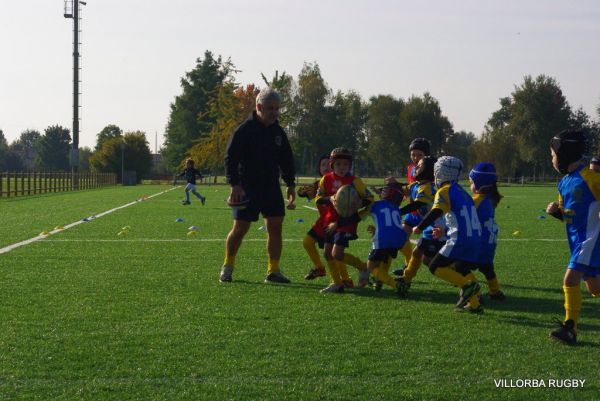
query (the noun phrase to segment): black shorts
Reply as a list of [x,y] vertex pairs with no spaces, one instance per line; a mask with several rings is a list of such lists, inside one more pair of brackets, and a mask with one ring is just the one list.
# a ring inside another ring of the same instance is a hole
[[375,249],[371,250],[368,256],[368,261],[374,261],[387,262],[390,258],[395,259],[398,254],[398,249],[394,248],[385,248],[381,249]]
[[441,241],[430,239],[428,239],[421,237],[417,244],[417,248],[422,251],[425,256],[429,258],[433,258],[439,251],[445,243],[445,241]]
[[356,234],[351,233],[347,232],[339,232],[337,231],[332,234],[326,234],[324,242],[344,247],[348,249],[350,240],[354,240],[358,238]]
[[324,248],[325,237],[319,235],[315,230],[311,228],[307,233],[307,235],[308,235],[314,239],[317,243],[319,248],[322,249]]
[[249,221],[253,222],[258,220],[259,214],[262,214],[264,218],[273,217],[283,217],[285,214],[285,206],[280,186],[261,188],[243,186],[244,190],[249,201],[249,203],[245,209],[239,210],[233,209],[233,219],[236,220]]
[[449,258],[439,253],[434,256],[429,265],[429,268],[432,273],[438,268],[442,268],[451,266],[452,264],[456,262],[456,260],[454,259]]

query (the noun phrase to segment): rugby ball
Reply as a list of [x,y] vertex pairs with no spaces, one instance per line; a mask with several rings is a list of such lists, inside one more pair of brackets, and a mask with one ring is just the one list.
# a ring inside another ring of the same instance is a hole
[[340,217],[349,217],[356,213],[361,205],[361,199],[359,195],[354,186],[350,185],[344,185],[339,188],[334,197],[333,202],[335,208]]

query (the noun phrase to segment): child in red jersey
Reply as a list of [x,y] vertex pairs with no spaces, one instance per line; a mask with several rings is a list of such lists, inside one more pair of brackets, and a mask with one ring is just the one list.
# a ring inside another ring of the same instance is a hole
[[[320,292],[327,293],[344,292],[344,279],[343,275],[345,268],[344,262],[345,250],[349,245],[349,241],[357,238],[356,231],[358,223],[352,223],[338,227],[339,217],[332,201],[339,188],[345,185],[353,185],[363,202],[367,204],[372,202],[372,196],[368,193],[362,180],[350,173],[352,165],[352,155],[346,148],[335,148],[331,153],[330,157],[332,172],[324,175],[320,181],[316,201],[317,205],[326,205],[326,210],[323,222],[327,228],[324,243],[324,254],[332,280],[331,284]],[[366,281],[369,272],[365,269],[365,277],[361,276],[360,282]]]

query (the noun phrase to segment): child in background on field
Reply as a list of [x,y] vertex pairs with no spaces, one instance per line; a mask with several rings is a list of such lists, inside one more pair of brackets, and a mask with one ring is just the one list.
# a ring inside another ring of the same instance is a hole
[[494,165],[491,163],[483,162],[478,164],[469,172],[470,187],[473,194],[473,199],[481,226],[482,231],[481,242],[478,248],[478,252],[473,252],[474,257],[470,259],[470,263],[457,266],[457,270],[462,274],[471,280],[475,280],[472,270],[478,269],[486,278],[489,290],[489,298],[492,300],[503,300],[506,298],[499,285],[494,268],[494,259],[497,242],[498,231],[498,227],[495,221],[495,210],[502,197],[498,191],[497,184],[497,177]]
[[565,130],[553,137],[550,143],[553,167],[560,173],[565,175],[558,184],[558,202],[552,202],[547,207],[546,212],[565,223],[571,255],[563,282],[565,317],[557,329],[550,332],[550,338],[570,345],[576,344],[576,333],[582,301],[580,283],[585,280],[586,287],[593,297],[600,297],[600,222],[599,218],[600,206],[600,175],[591,170],[583,157],[587,146],[585,135],[579,130]]
[[[357,222],[337,227],[339,216],[332,202],[332,198],[343,185],[352,185],[356,190],[365,207],[372,202],[372,198],[361,179],[351,174],[352,158],[350,151],[345,148],[336,148],[331,151],[330,157],[332,172],[326,174],[321,178],[315,203],[328,206],[323,223],[328,227],[324,243],[324,254],[332,281],[329,286],[320,291],[324,293],[339,293],[344,292],[344,280],[349,280],[344,263],[345,250],[349,245],[349,241],[358,238],[356,234]],[[360,273],[359,285],[365,285],[368,279],[368,270],[366,269]]]
[[205,206],[206,198],[196,191],[196,178],[202,178],[202,174],[194,166],[194,161],[191,159],[186,159],[186,167],[179,177],[184,177],[187,182],[185,189],[185,200],[181,202],[184,205],[190,205],[190,198],[189,194],[190,190],[201,202]]
[[[326,272],[317,250],[317,244],[321,250],[324,248],[325,232],[325,226],[324,221],[328,208],[328,204],[316,204],[319,213],[319,217],[303,239],[303,246],[314,267],[303,277],[307,280],[312,280],[316,278],[325,276]],[[298,188],[298,196],[312,200],[315,198],[318,188],[319,181],[316,181],[314,184]],[[345,252],[344,255],[344,263],[355,267],[360,271],[366,270],[367,265],[355,256]],[[324,155],[319,159],[318,166],[318,170],[319,178],[331,172],[330,159],[329,155]]]
[[459,159],[451,156],[443,156],[438,159],[434,166],[435,183],[438,187],[432,208],[419,224],[413,229],[413,233],[419,234],[432,224],[440,217],[444,217],[447,233],[447,239],[444,245],[431,261],[429,267],[432,274],[439,278],[456,286],[461,289],[459,299],[456,305],[456,311],[466,310],[477,314],[483,311],[478,299],[480,287],[477,281],[467,278],[459,273],[453,268],[455,264],[468,263],[470,254],[481,244],[481,227],[472,197],[458,184],[463,165]]
[[600,172],[600,158],[596,157],[592,157],[590,160],[589,167],[589,169],[595,172]]

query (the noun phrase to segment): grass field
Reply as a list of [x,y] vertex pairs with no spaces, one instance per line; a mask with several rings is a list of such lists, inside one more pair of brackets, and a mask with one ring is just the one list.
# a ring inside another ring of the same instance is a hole
[[[233,284],[219,284],[218,275],[223,257],[224,239],[232,223],[224,186],[199,187],[209,200],[204,208],[197,201],[188,206],[180,205],[183,189],[173,190],[0,255],[0,399],[34,400],[416,400],[599,400],[600,315],[597,302],[584,291],[578,347],[568,347],[548,341],[553,317],[563,318],[562,279],[569,253],[562,224],[551,218],[539,219],[546,204],[556,198],[554,187],[500,189],[505,196],[496,213],[501,232],[496,260],[498,277],[508,298],[505,302],[486,302],[484,315],[465,315],[452,311],[458,291],[421,269],[406,300],[399,299],[390,291],[356,290],[340,295],[323,296],[318,290],[326,285],[325,279],[308,282],[302,278],[310,266],[300,243],[316,216],[301,199],[298,210],[287,213],[282,271],[294,281],[289,285],[263,284],[266,269],[265,232],[253,225],[238,256]],[[0,200],[0,248],[37,236],[40,232],[54,229],[172,187],[146,185]],[[494,380],[541,379],[585,379],[584,388],[497,388]],[[351,245],[352,252],[366,259],[369,247],[364,225],[359,227],[361,239]],[[198,235],[189,237],[187,227],[199,226]],[[130,226],[128,236],[116,235],[125,226]]]

